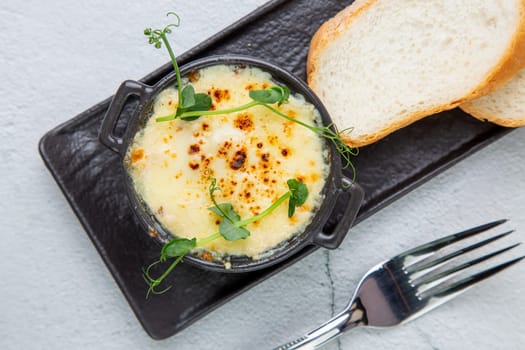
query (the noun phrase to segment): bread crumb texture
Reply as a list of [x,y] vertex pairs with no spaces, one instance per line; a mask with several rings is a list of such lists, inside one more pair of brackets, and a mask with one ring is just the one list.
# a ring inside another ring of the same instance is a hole
[[361,146],[372,142],[425,116],[449,109],[480,95],[493,85],[499,85],[498,81],[516,72],[523,63],[519,59],[512,62],[511,51],[519,46],[516,41],[524,42],[524,1],[453,0],[433,1],[405,0],[391,1],[381,0],[369,1],[356,2],[323,25],[313,38],[308,59],[308,82],[324,103],[339,129],[354,128],[346,140],[350,145]]

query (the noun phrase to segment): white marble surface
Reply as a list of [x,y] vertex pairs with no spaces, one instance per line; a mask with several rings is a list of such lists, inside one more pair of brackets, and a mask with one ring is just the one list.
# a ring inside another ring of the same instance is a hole
[[[518,130],[463,161],[354,228],[340,249],[330,252],[321,250],[230,302],[175,336],[163,341],[152,341],[142,329],[108,271],[40,159],[37,150],[37,142],[45,132],[112,94],[121,81],[128,78],[138,79],[167,61],[165,53],[147,46],[141,32],[143,27],[161,22],[164,12],[175,9],[183,17],[183,24],[175,35],[174,45],[177,53],[183,52],[265,2],[261,0],[171,1],[69,1],[3,0],[0,4],[0,64],[2,107],[0,111],[0,150],[3,164],[0,170],[1,221],[3,242],[0,246],[0,349],[233,349],[267,349],[301,334],[329,317],[345,305],[358,279],[372,264],[428,239],[500,217],[512,219],[506,226],[518,231],[508,242],[525,241],[525,129]],[[525,262],[466,293],[428,315],[402,327],[386,330],[358,329],[325,348],[334,349],[523,349],[525,341]],[[519,247],[514,255],[525,253],[525,248]]]

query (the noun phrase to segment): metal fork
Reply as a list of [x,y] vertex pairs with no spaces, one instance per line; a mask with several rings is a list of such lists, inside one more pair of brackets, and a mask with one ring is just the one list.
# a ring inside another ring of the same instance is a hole
[[473,259],[467,262],[461,262],[452,267],[447,267],[452,259],[493,242],[510,234],[512,230],[491,237],[444,255],[435,254],[446,247],[461,240],[471,237],[503,223],[507,220],[498,220],[418,246],[377,265],[367,272],[361,280],[355,293],[345,310],[315,329],[303,336],[279,347],[274,350],[297,349],[316,349],[345,332],[359,326],[387,327],[402,324],[431,310],[463,292],[474,284],[499,272],[525,258],[525,255],[491,267],[458,280],[454,278],[459,272],[505,252],[521,244],[514,244]]

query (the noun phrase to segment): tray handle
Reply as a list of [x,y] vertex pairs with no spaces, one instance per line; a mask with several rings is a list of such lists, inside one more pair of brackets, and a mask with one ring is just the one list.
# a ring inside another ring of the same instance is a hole
[[134,95],[139,97],[141,105],[151,94],[154,89],[150,86],[134,80],[126,80],[121,84],[112,100],[108,110],[103,120],[99,134],[99,140],[106,146],[118,154],[122,155],[125,150],[124,139],[118,136],[114,133],[117,122],[121,114],[122,110],[130,96]]
[[[364,197],[364,191],[361,186],[346,177],[342,176],[341,183],[341,187],[337,189],[337,199],[336,203],[337,207],[346,206],[341,218],[335,225],[334,229],[329,231],[329,233],[322,231],[313,236],[313,243],[328,249],[336,249],[341,243],[355,220]],[[341,196],[343,196],[344,201],[340,206],[338,201]]]

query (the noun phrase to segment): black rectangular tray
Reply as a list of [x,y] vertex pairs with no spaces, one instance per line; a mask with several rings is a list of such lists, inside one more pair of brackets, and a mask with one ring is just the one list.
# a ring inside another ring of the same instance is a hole
[[[117,156],[98,142],[98,131],[111,97],[65,123],[48,132],[40,141],[41,156],[112,274],[147,333],[155,339],[163,339],[176,333],[223,303],[300,259],[315,250],[312,246],[276,266],[257,272],[242,274],[224,274],[200,270],[184,264],[176,269],[176,286],[166,294],[145,300],[146,287],[140,270],[158,257],[159,247],[140,228],[133,215],[126,196]],[[431,177],[473,152],[506,134],[509,130],[473,119],[458,109],[454,109],[422,120],[387,137],[379,142],[361,149],[361,153],[355,161],[359,182],[366,191],[366,196],[357,221],[362,220]],[[310,38],[321,24],[353,1],[318,1],[296,0],[287,1],[277,0],[269,3],[181,56],[178,61],[182,64],[193,59],[214,54],[231,53],[252,55],[275,63],[305,79],[305,64]],[[169,63],[142,79],[152,85],[173,69]]]

